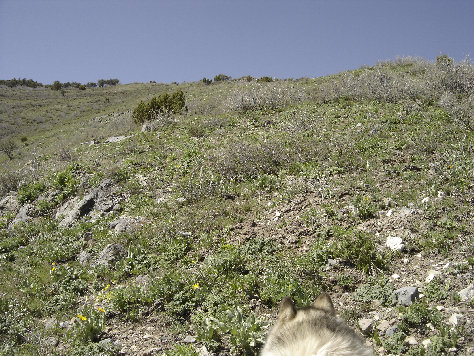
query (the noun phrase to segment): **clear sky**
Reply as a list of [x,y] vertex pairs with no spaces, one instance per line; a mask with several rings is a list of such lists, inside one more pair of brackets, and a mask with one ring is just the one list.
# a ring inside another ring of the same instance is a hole
[[398,56],[419,56],[433,61],[439,54],[446,54],[458,60],[474,54],[474,0],[212,0],[0,0],[0,79],[29,78],[45,83],[75,81],[83,83],[100,79],[118,78],[122,83],[155,81],[160,82],[172,82],[195,81],[221,73],[237,78],[246,75],[285,78],[315,77],[374,64],[378,61],[394,59]]

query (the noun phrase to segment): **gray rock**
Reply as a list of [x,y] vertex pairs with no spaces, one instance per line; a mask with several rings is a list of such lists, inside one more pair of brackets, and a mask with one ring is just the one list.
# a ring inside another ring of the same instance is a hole
[[193,336],[189,335],[187,335],[183,341],[185,343],[195,343],[196,341],[196,340]]
[[418,343],[418,342],[414,336],[410,336],[406,337],[405,341],[410,345],[417,345]]
[[132,136],[117,136],[115,137],[110,137],[105,140],[105,143],[113,143],[122,141]]
[[34,210],[35,210],[33,205],[31,204],[26,204],[22,207],[21,207],[17,214],[9,226],[11,228],[17,224],[19,223],[32,221],[31,220],[33,219],[31,215],[33,214]]
[[465,302],[470,300],[474,298],[474,287],[472,284],[460,291],[458,293],[461,299],[461,301],[463,301]]
[[413,302],[419,298],[419,292],[417,287],[404,287],[394,291],[392,295],[393,300],[399,305],[407,306],[412,304]]
[[59,224],[59,226],[64,227],[70,226],[76,222],[77,220],[95,210],[101,213],[110,212],[117,203],[117,199],[112,196],[113,181],[108,179],[102,182],[98,187],[86,195],[80,200],[76,198],[63,205],[58,211],[56,215],[56,219],[62,219]]
[[370,333],[372,329],[374,324],[374,320],[373,319],[363,318],[358,321],[358,324],[363,334],[368,334]]
[[377,326],[377,331],[378,329],[382,336],[383,335],[387,332],[386,331],[390,328],[390,322],[386,320],[382,320]]
[[96,261],[93,265],[93,267],[100,265],[109,265],[119,260],[125,256],[126,255],[126,251],[123,245],[119,244],[108,244],[102,251]]
[[398,330],[398,326],[396,325],[394,325],[390,327],[386,330],[385,335],[388,336],[393,336]]
[[108,226],[109,229],[113,229],[116,233],[133,232],[136,229],[137,225],[137,221],[130,217],[122,217],[117,220],[111,222]]
[[20,205],[17,200],[16,196],[12,195],[10,195],[3,197],[0,201],[0,213],[4,213],[17,211],[19,209]]
[[158,347],[153,347],[144,351],[142,355],[144,356],[148,356],[157,355],[162,349]]
[[90,253],[86,251],[81,251],[78,257],[78,261],[81,265],[85,265],[89,263],[92,257]]

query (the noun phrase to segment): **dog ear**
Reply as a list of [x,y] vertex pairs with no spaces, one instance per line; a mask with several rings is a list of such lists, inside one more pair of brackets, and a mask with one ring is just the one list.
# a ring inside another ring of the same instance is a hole
[[327,312],[332,315],[336,314],[335,313],[335,310],[332,302],[331,299],[327,293],[322,293],[315,301],[313,305],[316,308],[321,309]]
[[281,321],[287,321],[293,319],[296,315],[296,309],[293,302],[290,298],[286,297],[285,297],[280,304],[279,314],[278,315],[278,319]]

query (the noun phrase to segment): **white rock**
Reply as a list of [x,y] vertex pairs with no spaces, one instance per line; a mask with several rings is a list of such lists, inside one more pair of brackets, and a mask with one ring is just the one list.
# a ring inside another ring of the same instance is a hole
[[396,236],[389,236],[388,238],[387,236],[386,245],[387,247],[394,251],[401,251],[404,247],[403,241],[400,237]]
[[474,287],[472,284],[462,290],[458,293],[461,299],[461,301],[468,301],[474,298]]
[[403,216],[407,216],[412,214],[413,213],[413,209],[411,209],[407,207],[402,207],[399,212],[400,215]]
[[211,355],[205,346],[202,346],[201,350],[200,348],[199,351],[199,356],[211,356]]
[[405,340],[408,344],[413,345],[417,345],[418,343],[418,342],[414,336],[408,336]]
[[421,202],[424,203],[428,203],[430,199],[429,197],[424,197],[426,198],[423,198]]
[[430,339],[426,339],[422,341],[422,345],[426,348],[425,349],[429,347],[430,344],[431,346],[431,341]]
[[400,275],[396,274],[394,274],[390,277],[395,280],[396,280],[400,278]]
[[454,327],[458,326],[461,322],[462,324],[463,316],[464,315],[460,314],[454,313],[448,320],[449,324]]
[[359,326],[362,332],[362,333],[366,334],[370,332],[373,326],[374,320],[372,319],[363,318],[358,321]]
[[387,217],[389,217],[393,214],[393,210],[391,208],[386,214]]
[[446,195],[445,194],[443,191],[438,191],[438,198],[442,198]]
[[434,270],[430,270],[425,280],[425,283],[429,283],[436,277],[442,274],[440,273],[442,272]]

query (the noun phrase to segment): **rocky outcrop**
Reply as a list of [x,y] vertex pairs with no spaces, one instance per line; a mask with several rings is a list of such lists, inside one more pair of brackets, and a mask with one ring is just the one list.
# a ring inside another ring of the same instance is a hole
[[63,227],[67,227],[72,225],[80,218],[89,214],[94,210],[100,215],[118,209],[120,200],[119,196],[115,195],[116,189],[113,184],[113,181],[108,179],[104,181],[96,188],[81,199],[77,198],[71,200],[58,209],[56,215],[56,219],[60,220],[59,226]]

